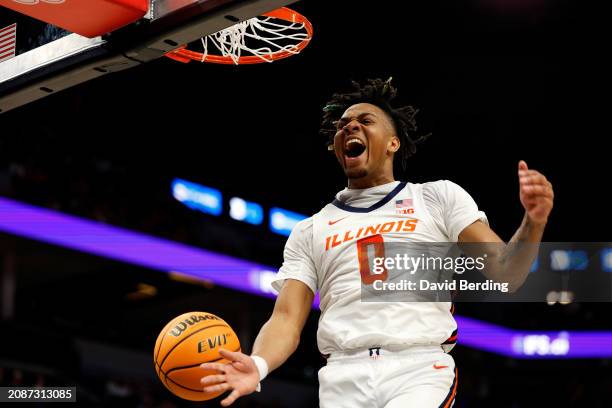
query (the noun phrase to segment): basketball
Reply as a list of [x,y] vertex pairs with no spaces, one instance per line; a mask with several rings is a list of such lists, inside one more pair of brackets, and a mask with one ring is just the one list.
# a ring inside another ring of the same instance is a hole
[[204,401],[220,396],[223,392],[204,393],[200,380],[204,376],[218,373],[213,370],[204,370],[199,366],[204,363],[211,362],[223,363],[227,361],[219,353],[219,347],[232,351],[240,351],[239,341],[233,329],[223,320],[217,316],[204,312],[189,312],[176,317],[163,328],[157,339],[154,350],[154,361],[155,369],[162,383],[175,395],[186,400],[197,401]]

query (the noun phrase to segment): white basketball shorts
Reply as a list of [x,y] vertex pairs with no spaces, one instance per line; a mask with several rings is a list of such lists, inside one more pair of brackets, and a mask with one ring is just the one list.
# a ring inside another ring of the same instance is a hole
[[327,365],[320,369],[318,375],[320,387],[319,392],[320,408],[449,408],[453,406],[457,388],[457,372],[453,358],[444,352],[440,346],[417,346],[393,351],[378,347],[367,349],[333,354],[328,358]]

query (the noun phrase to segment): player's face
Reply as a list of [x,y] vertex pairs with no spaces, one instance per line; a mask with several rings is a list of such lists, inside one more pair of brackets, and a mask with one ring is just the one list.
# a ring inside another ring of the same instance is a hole
[[336,127],[337,131],[334,138],[334,148],[336,156],[346,175],[350,179],[358,179],[368,177],[376,177],[385,172],[391,172],[392,178],[392,166],[393,154],[399,147],[399,141],[395,134],[394,128],[389,117],[383,110],[376,106],[368,103],[359,103],[348,108],[339,120]]

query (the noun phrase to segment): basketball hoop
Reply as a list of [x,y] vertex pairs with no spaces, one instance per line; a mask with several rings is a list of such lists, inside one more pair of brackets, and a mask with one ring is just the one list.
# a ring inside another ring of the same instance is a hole
[[307,46],[313,36],[313,29],[311,23],[302,15],[286,7],[278,9],[239,23],[228,28],[202,38],[201,41],[203,52],[188,50],[185,45],[166,54],[170,58],[180,62],[187,63],[192,60],[196,61],[223,64],[251,64],[271,62],[298,54]]

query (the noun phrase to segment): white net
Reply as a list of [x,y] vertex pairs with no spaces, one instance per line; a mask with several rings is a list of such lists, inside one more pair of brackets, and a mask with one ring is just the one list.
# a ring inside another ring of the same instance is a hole
[[255,17],[200,39],[203,47],[202,62],[212,54],[219,55],[225,58],[229,57],[237,66],[241,57],[248,56],[256,57],[266,62],[273,62],[273,55],[279,53],[298,54],[300,50],[298,44],[309,39],[309,35],[304,24],[270,17]]

